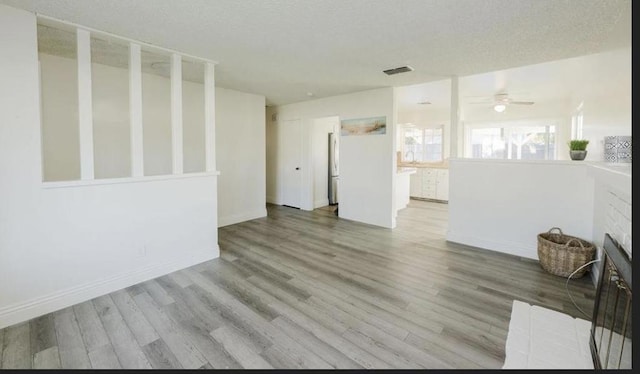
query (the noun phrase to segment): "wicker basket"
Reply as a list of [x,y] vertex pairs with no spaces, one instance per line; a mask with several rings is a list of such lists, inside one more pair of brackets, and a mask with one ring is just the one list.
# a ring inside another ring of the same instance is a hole
[[[571,278],[579,278],[583,276],[589,267],[587,266],[577,271],[576,270],[593,259],[595,254],[595,248],[592,243],[579,238],[563,234],[560,228],[554,227],[547,232],[538,235],[538,255],[540,263],[543,269],[552,274],[564,277],[569,277],[575,270],[576,272]],[[552,231],[557,230],[557,232]]]

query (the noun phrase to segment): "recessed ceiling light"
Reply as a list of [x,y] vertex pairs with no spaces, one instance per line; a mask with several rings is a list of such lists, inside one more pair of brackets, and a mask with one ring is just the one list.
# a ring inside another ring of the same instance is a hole
[[313,97],[313,93],[311,92],[307,92],[307,96],[311,97],[312,95]]

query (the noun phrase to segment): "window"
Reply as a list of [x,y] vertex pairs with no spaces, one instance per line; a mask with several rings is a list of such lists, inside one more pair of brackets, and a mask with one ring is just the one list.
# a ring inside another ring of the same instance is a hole
[[583,139],[583,104],[581,103],[573,114],[572,116],[571,129],[571,139]]
[[515,126],[469,128],[470,158],[499,159],[519,159],[552,160],[556,158],[555,145],[555,125],[549,125],[533,126],[513,125]]
[[443,162],[443,126],[436,128],[405,128],[403,132],[404,137],[402,155],[402,160],[406,162]]

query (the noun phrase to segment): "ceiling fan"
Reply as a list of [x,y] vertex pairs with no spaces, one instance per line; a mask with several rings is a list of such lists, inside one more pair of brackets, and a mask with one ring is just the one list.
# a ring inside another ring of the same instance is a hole
[[507,93],[498,93],[493,96],[493,102],[482,101],[476,102],[470,102],[473,104],[483,104],[492,103],[494,110],[498,112],[502,112],[505,111],[508,105],[531,105],[535,103],[532,101],[522,101],[514,100],[509,97]]

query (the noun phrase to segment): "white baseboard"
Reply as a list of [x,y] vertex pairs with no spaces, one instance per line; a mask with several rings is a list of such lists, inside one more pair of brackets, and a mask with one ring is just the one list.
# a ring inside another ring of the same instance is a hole
[[314,201],[314,209],[317,208],[327,206],[329,205],[329,201],[328,198],[326,199],[322,199]]
[[188,256],[183,255],[171,260],[147,266],[135,271],[106,278],[58,291],[26,301],[0,308],[0,329],[38,317],[115,291],[195,265],[219,257],[220,251],[217,244],[214,250],[208,250]]
[[247,213],[243,213],[231,215],[223,217],[219,217],[218,222],[218,227],[222,227],[242,222],[254,219],[265,217],[267,216],[267,208]]
[[516,242],[502,241],[486,238],[476,237],[461,235],[448,231],[446,235],[446,240],[452,242],[485,249],[509,254],[531,259],[538,260],[537,250],[537,246],[533,246]]
[[273,196],[268,196],[267,194],[266,198],[266,202],[269,203],[277,205],[281,205],[277,197]]

